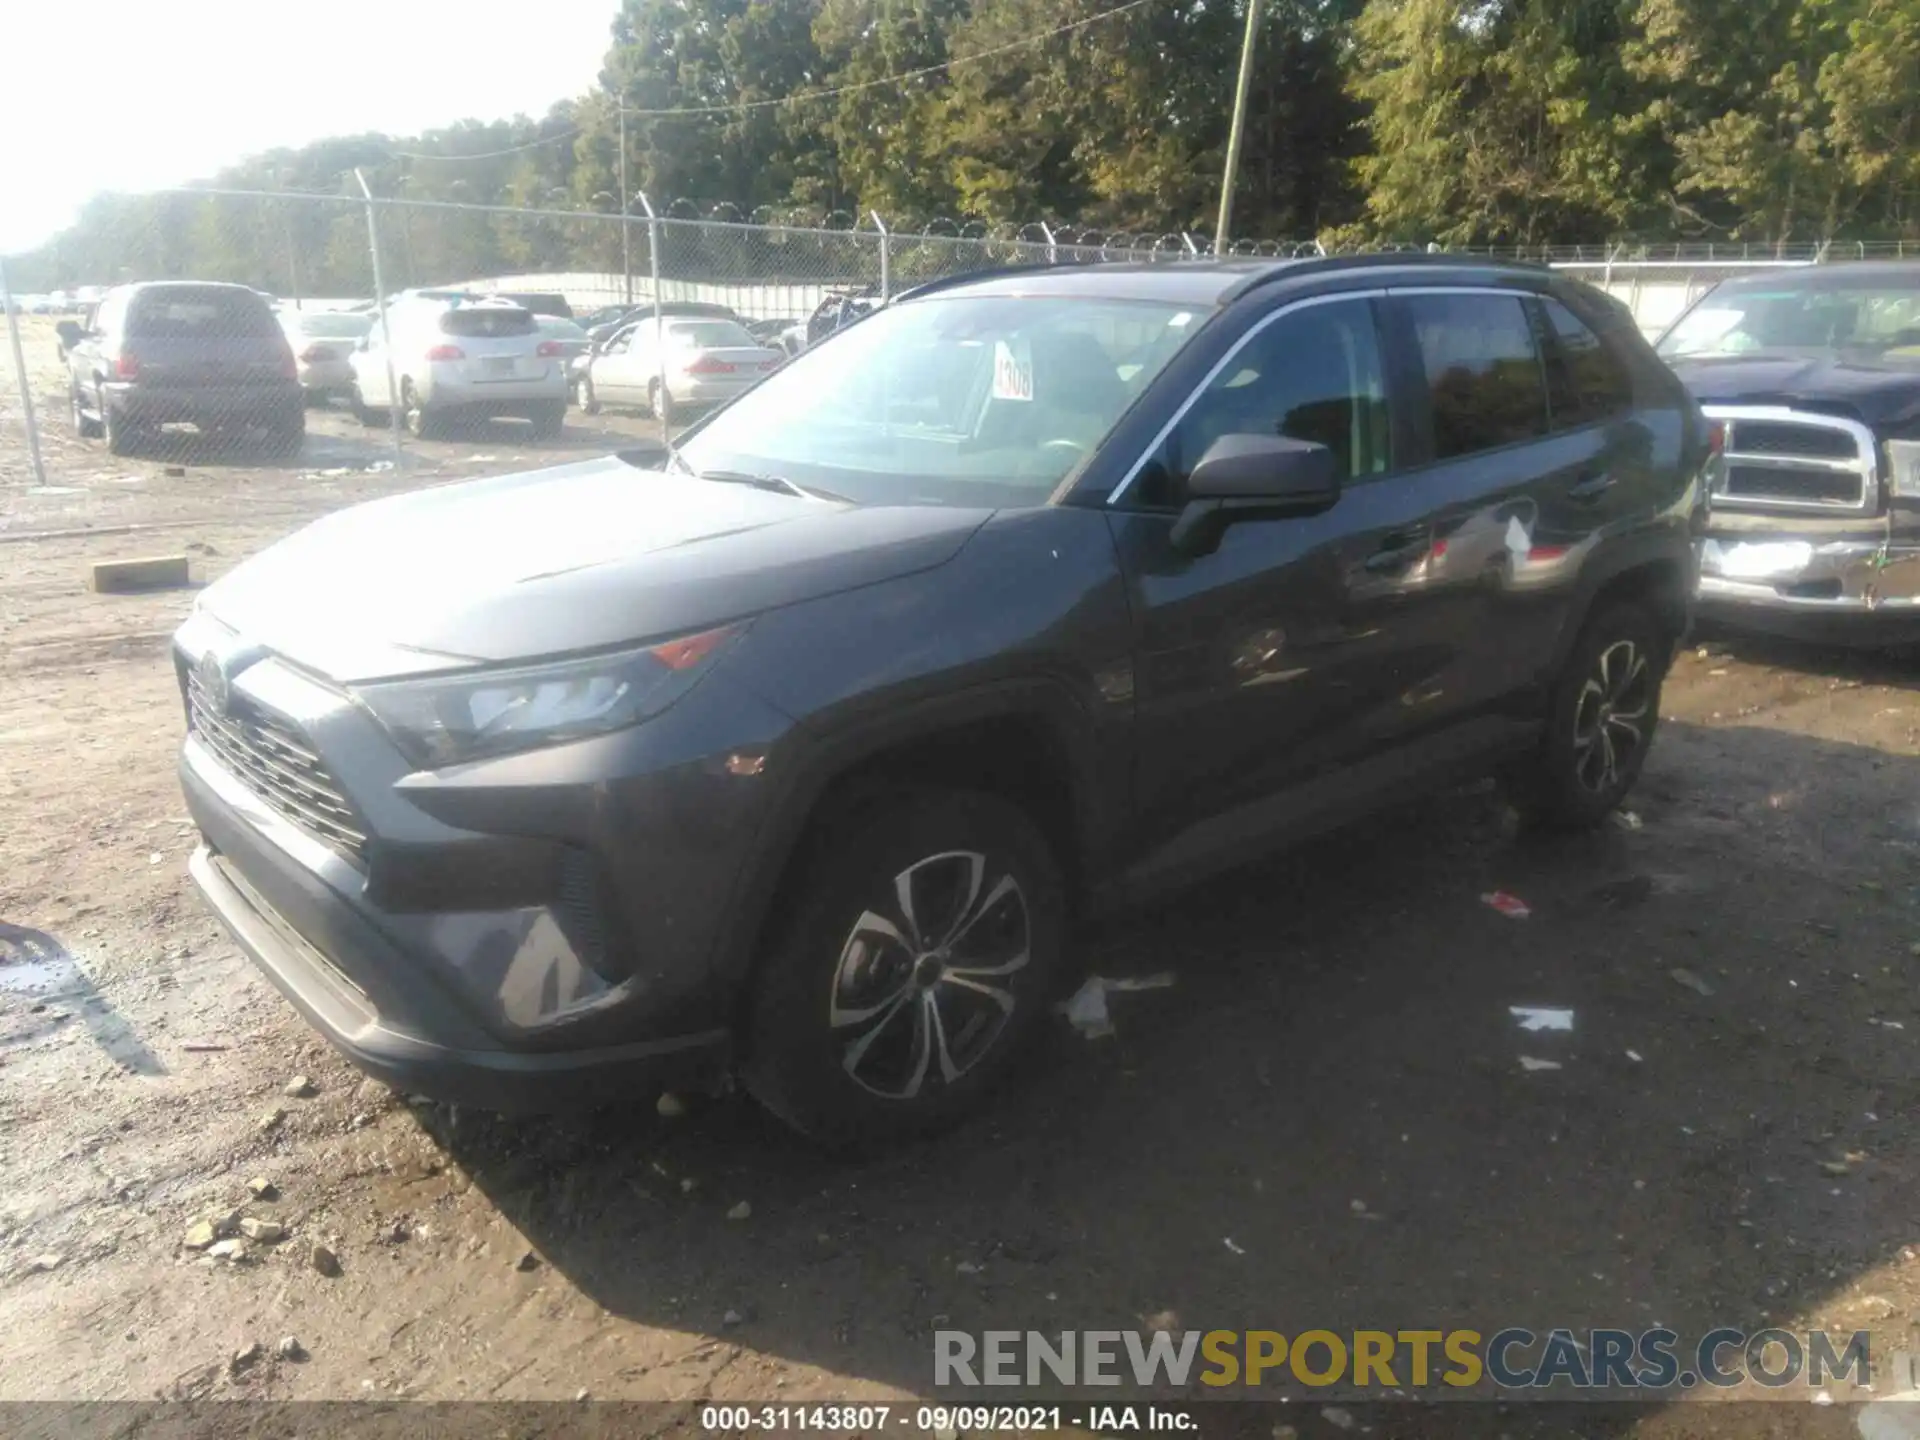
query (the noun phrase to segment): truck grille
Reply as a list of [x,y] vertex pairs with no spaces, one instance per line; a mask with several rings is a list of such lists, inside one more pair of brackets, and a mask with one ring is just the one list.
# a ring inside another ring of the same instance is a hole
[[1845,514],[1871,514],[1878,506],[1877,446],[1869,428],[1844,417],[1773,407],[1705,407],[1706,416],[1725,425],[1724,467],[1714,492],[1714,503],[1728,507],[1764,511],[1814,511]]
[[297,730],[274,717],[245,708],[223,716],[210,701],[197,675],[188,669],[186,682],[189,728],[227,768],[274,811],[357,864],[366,864],[367,837],[361,820],[315,750]]

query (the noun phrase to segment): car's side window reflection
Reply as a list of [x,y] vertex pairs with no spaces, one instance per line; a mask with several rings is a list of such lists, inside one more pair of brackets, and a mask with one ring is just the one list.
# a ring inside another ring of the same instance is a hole
[[1141,471],[1135,485],[1139,502],[1154,507],[1176,507],[1184,501],[1186,479],[1210,445],[1226,434],[1280,435],[1325,445],[1335,454],[1337,472],[1344,481],[1385,472],[1391,464],[1391,433],[1381,353],[1372,303],[1358,299],[1306,306],[1275,320],[1243,347],[1208,385]]

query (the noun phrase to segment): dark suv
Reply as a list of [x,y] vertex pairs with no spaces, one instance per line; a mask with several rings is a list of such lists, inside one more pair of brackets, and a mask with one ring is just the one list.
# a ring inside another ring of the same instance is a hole
[[246,286],[209,282],[149,282],[109,290],[85,327],[69,320],[58,327],[68,371],[71,414],[79,435],[105,438],[112,454],[129,454],[169,423],[190,423],[203,433],[250,430],[262,433],[272,454],[296,455],[304,439],[304,400],[292,347],[265,297]]
[[1671,651],[1686,628],[1708,425],[1614,305],[1546,270],[1391,259],[1039,269],[941,283],[841,331],[662,449],[415,492],[324,518],[208,587],[176,639],[188,724],[181,779],[204,839],[191,873],[237,938],[297,1006],[359,1065],[407,1090],[503,1108],[553,1108],[736,1071],[768,1106],[813,1135],[870,1140],[947,1121],[1001,1075],[1066,980],[1069,925],[1080,917],[1477,769],[1504,767],[1524,810],[1543,822],[1589,825],[1618,803],[1642,768]]

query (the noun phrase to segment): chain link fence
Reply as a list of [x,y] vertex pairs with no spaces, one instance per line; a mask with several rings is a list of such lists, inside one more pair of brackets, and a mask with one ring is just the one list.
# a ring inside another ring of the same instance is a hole
[[[105,439],[111,449],[251,425],[288,439],[277,405],[292,380],[329,405],[351,398],[362,422],[391,426],[392,444],[404,449],[425,435],[424,410],[414,332],[394,333],[405,304],[378,304],[418,289],[514,297],[537,309],[570,311],[581,327],[606,326],[652,302],[726,307],[763,343],[793,355],[849,317],[934,280],[1004,266],[1171,262],[1206,257],[1212,247],[1198,235],[1114,233],[1038,224],[990,227],[978,223],[891,227],[880,215],[817,217],[720,207],[703,215],[683,204],[656,209],[641,195],[627,214],[579,209],[565,192],[516,196],[507,205],[378,196],[184,189],[128,198],[89,213],[89,223],[15,266],[8,342],[0,347],[0,480],[45,484],[40,458],[50,446],[65,456],[79,439]],[[1920,253],[1920,245],[1570,246],[1460,252],[1553,264],[1625,300],[1649,332],[1659,330],[1714,282],[1745,269]],[[177,304],[165,319],[179,345],[123,345],[127,315],[96,308],[103,293],[132,281],[228,281],[260,291],[295,354],[291,375],[277,346],[249,353],[243,327]],[[539,424],[554,421],[578,371],[573,352],[586,342],[543,321],[524,358],[479,357],[475,364],[507,367],[484,381],[530,381],[504,409]],[[1324,253],[1315,242],[1240,241],[1227,246],[1229,255],[1286,258]],[[204,404],[163,405],[147,397],[197,385],[219,392]]]

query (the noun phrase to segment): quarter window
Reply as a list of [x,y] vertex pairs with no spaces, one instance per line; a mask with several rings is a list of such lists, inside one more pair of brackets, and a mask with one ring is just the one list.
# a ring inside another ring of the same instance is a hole
[[1548,370],[1550,404],[1554,429],[1571,429],[1600,421],[1632,409],[1633,397],[1631,378],[1597,333],[1560,302],[1549,297],[1542,302],[1551,339]]
[[1434,459],[1441,460],[1504,446],[1545,434],[1548,428],[1547,396],[1541,360],[1525,306],[1521,298],[1477,293],[1410,295],[1402,299],[1414,328],[1428,386]]
[[1183,502],[1187,477],[1213,443],[1229,434],[1277,435],[1324,445],[1335,455],[1337,475],[1348,480],[1383,473],[1390,465],[1390,425],[1381,357],[1372,304],[1359,300],[1307,306],[1275,321],[1253,337],[1210,382],[1141,471],[1136,484],[1141,504],[1172,507]]

